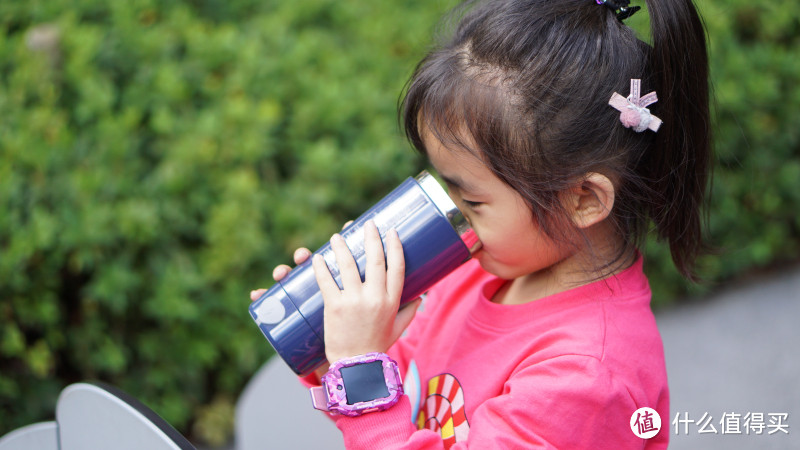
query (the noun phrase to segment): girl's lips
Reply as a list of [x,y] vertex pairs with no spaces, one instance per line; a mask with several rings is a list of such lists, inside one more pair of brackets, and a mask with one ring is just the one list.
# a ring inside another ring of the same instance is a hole
[[471,228],[461,235],[462,242],[466,245],[471,255],[473,255],[482,249],[482,244],[474,230]]
[[470,247],[470,252],[473,256],[483,250],[483,245],[481,241],[478,241]]
[[471,258],[475,259],[479,259],[482,255],[483,253],[483,249],[482,244],[479,244],[475,249],[471,251]]

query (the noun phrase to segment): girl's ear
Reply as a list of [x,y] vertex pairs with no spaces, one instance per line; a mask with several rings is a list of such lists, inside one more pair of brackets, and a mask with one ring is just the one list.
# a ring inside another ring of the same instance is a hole
[[602,221],[608,217],[613,207],[615,198],[615,187],[609,178],[599,173],[590,172],[582,179],[565,193],[566,197],[566,206],[573,222],[578,228],[585,229]]

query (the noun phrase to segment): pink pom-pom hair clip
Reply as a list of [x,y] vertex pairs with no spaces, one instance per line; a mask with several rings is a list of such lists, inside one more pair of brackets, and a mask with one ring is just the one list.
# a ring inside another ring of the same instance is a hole
[[657,132],[663,121],[651,113],[647,106],[658,101],[656,92],[651,92],[640,98],[641,83],[641,79],[631,79],[630,90],[630,95],[626,98],[616,92],[614,93],[609,101],[609,105],[620,111],[620,120],[626,128],[631,128],[637,132],[642,132],[648,129]]

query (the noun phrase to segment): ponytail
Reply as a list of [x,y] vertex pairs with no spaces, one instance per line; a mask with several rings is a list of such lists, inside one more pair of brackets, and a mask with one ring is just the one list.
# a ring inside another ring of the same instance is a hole
[[695,280],[694,266],[696,258],[705,248],[703,234],[703,205],[710,174],[711,158],[709,105],[708,62],[704,26],[691,0],[647,0],[653,45],[647,67],[653,85],[657,87],[659,99],[658,114],[664,122],[652,149],[643,161],[642,173],[651,183],[652,192],[648,212],[655,225],[658,237],[668,242],[672,258],[680,273],[690,279]]

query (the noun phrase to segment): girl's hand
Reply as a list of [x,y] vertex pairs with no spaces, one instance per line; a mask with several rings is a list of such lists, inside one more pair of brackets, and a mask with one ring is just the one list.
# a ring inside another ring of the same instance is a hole
[[371,220],[364,225],[366,263],[365,280],[362,284],[355,261],[343,238],[337,233],[330,241],[341,276],[344,290],[340,290],[321,255],[315,255],[312,261],[316,279],[323,295],[326,356],[330,362],[371,352],[385,352],[397,339],[413,318],[417,305],[410,305],[398,314],[399,303],[403,286],[405,271],[402,243],[394,229],[387,236],[387,252],[385,261],[381,239],[376,226]]
[[[418,307],[422,299],[417,299],[414,303],[409,305],[397,314],[395,318],[390,345],[400,336],[413,318]],[[312,252],[306,248],[299,248],[294,251],[293,259],[295,264],[298,265],[304,262],[311,256]],[[285,264],[281,264],[273,269],[273,280],[279,281],[286,277],[292,268]],[[257,300],[268,290],[263,288],[250,291],[251,302]],[[327,370],[329,365],[327,363],[315,371],[320,378]],[[401,278],[400,282],[401,284],[400,289],[402,292],[402,283],[404,276],[404,269],[400,270]],[[383,259],[383,252],[378,235],[380,258]],[[398,245],[401,255],[400,256],[402,260],[402,244]],[[353,222],[350,221],[344,224],[343,229]],[[348,248],[347,249],[348,255],[353,260]],[[330,274],[325,266],[325,273]],[[327,318],[325,328],[329,329],[327,323]],[[326,347],[328,340],[326,336]],[[329,360],[330,361],[335,361],[339,359]],[[394,312],[398,309],[395,307]],[[404,266],[404,260],[402,262]]]

